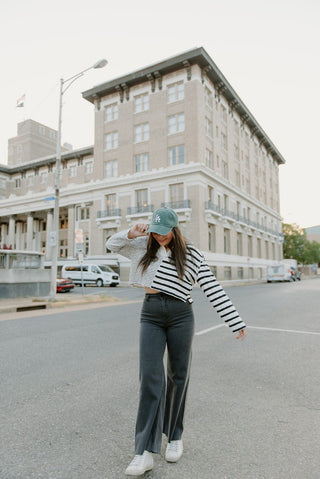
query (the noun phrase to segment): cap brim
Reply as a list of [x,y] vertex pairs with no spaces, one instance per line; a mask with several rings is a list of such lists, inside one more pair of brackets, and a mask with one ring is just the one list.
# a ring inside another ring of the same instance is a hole
[[147,228],[147,233],[156,233],[162,235],[166,235],[173,229],[171,228],[159,225],[150,225],[148,229]]

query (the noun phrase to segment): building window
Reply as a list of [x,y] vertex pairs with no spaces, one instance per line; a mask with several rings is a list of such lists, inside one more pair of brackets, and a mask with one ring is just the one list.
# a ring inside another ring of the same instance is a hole
[[116,194],[109,194],[105,196],[105,210],[109,213],[117,209],[117,201]]
[[241,186],[240,181],[240,172],[237,170],[235,170],[235,182],[236,186],[240,187]]
[[212,121],[208,118],[206,116],[205,121],[205,125],[206,135],[210,137],[211,139],[213,136],[213,126]]
[[184,183],[175,183],[177,184],[169,185],[169,192],[170,202],[174,203],[175,202],[179,202],[184,200]]
[[261,239],[259,237],[257,240],[257,257],[260,258],[262,257],[261,243]]
[[105,148],[106,150],[110,150],[118,148],[118,132],[112,132],[105,135]]
[[208,229],[208,247],[209,251],[216,251],[216,232],[215,225],[211,224],[209,224]]
[[41,126],[39,126],[39,133],[43,136],[45,136],[45,127]]
[[135,156],[134,161],[135,172],[149,171],[149,154],[147,153],[143,153],[145,154],[140,154]]
[[205,155],[205,160],[206,166],[207,166],[212,169],[213,167],[213,152],[211,150],[207,149],[206,148]]
[[68,219],[66,218],[61,218],[59,221],[60,229],[68,229]]
[[268,241],[265,241],[265,251],[266,253],[265,258],[268,259],[269,259],[269,245]]
[[72,178],[76,177],[77,175],[77,165],[75,164],[71,164],[69,167],[69,177]]
[[221,105],[221,117],[223,122],[227,123],[227,111],[225,107],[226,106]]
[[184,86],[183,82],[179,82],[168,86],[168,103],[170,103],[184,99]]
[[144,141],[148,141],[149,139],[149,123],[146,123],[142,124],[135,126],[134,133],[135,143],[139,143]]
[[224,229],[224,253],[226,254],[230,254],[230,230],[228,229]]
[[214,203],[214,189],[213,187],[208,185],[208,201]]
[[119,119],[118,118],[118,105],[119,104],[115,103],[111,105],[110,105],[105,108],[105,121],[108,122]]
[[15,188],[17,188],[17,189],[21,187],[21,178],[15,178],[14,182],[15,184]]
[[137,113],[149,110],[149,94],[147,93],[134,97],[134,112]]
[[140,190],[136,190],[135,193],[136,206],[139,208],[140,207],[146,207],[148,204],[148,190],[146,189],[142,189]]
[[117,177],[118,175],[118,160],[111,160],[105,162],[105,178]]
[[185,146],[183,145],[179,145],[181,146],[176,146],[169,149],[169,164],[170,166],[178,164],[185,163]]
[[79,210],[79,220],[86,220],[90,219],[90,207],[86,206],[84,207],[80,207]]
[[243,279],[244,277],[244,268],[242,267],[238,267],[237,272],[238,279]]
[[237,254],[238,256],[242,256],[243,254],[243,235],[241,233],[237,233]]
[[33,186],[34,182],[34,175],[28,175],[27,178],[27,186]]
[[42,172],[41,175],[41,184],[46,184],[47,182],[47,172]]
[[225,132],[221,132],[221,145],[223,149],[227,151],[228,150],[227,135]]
[[213,96],[211,91],[206,87],[205,88],[205,102],[207,106],[211,109],[212,109],[213,105]]
[[169,117],[168,120],[168,135],[173,134],[184,131],[185,127],[185,118],[184,113],[180,113]]
[[50,138],[55,140],[56,138],[56,132],[52,130],[49,130],[49,136]]
[[232,274],[231,267],[226,266],[225,268],[224,266],[224,279],[227,280],[231,280],[232,278]]
[[252,236],[248,236],[248,256],[251,257],[253,256],[253,243]]
[[93,172],[93,161],[87,161],[89,162],[85,162],[85,174],[92,174]]
[[60,240],[59,249],[59,254],[61,258],[64,258],[68,256],[68,240],[66,239],[62,240]]
[[224,178],[228,179],[229,175],[228,170],[228,165],[227,161],[223,160],[222,161],[222,174]]

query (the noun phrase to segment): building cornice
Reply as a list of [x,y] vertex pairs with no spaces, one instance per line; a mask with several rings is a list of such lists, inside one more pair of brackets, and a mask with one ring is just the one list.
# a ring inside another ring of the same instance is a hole
[[99,101],[103,97],[123,90],[124,85],[127,92],[130,87],[141,83],[150,81],[150,78],[157,78],[183,68],[189,69],[192,65],[196,64],[200,67],[202,72],[210,79],[214,86],[218,96],[222,95],[228,103],[230,109],[238,114],[241,120],[242,124],[247,126],[253,135],[272,157],[276,160],[278,164],[284,164],[285,160],[254,117],[237,94],[203,47],[191,50],[123,76],[96,86],[82,93],[83,98],[92,103]]
[[[44,166],[53,165],[56,163],[56,155],[51,155],[46,157],[41,158],[17,165],[13,166],[9,166],[0,164],[0,173],[4,173],[10,175],[20,173],[37,168]],[[94,150],[94,146],[85,147],[67,152],[62,153],[61,158],[62,161],[68,161],[66,160],[77,159],[89,155],[93,155]]]

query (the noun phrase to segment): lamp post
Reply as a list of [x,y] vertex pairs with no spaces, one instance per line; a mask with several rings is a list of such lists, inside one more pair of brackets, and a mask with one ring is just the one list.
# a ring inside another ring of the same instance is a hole
[[53,229],[50,233],[50,242],[52,249],[51,281],[50,296],[50,300],[55,299],[56,289],[57,268],[58,252],[59,230],[59,208],[61,164],[61,141],[62,117],[63,95],[67,90],[76,80],[84,75],[88,70],[102,68],[107,65],[107,60],[103,59],[98,61],[90,67],[65,80],[61,78],[60,81],[59,110],[59,115],[58,130],[56,150],[56,161],[55,184],[54,204],[53,225]]

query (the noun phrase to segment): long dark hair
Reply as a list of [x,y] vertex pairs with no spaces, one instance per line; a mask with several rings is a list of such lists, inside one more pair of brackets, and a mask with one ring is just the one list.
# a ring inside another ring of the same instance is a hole
[[[186,242],[183,236],[179,227],[172,227],[173,236],[169,245],[171,252],[171,261],[176,267],[177,273],[179,278],[182,279],[184,275],[187,249]],[[138,267],[142,267],[142,274],[146,271],[150,264],[156,260],[157,256],[157,252],[160,246],[151,233],[150,234],[148,240],[146,253],[143,256],[139,262]]]

